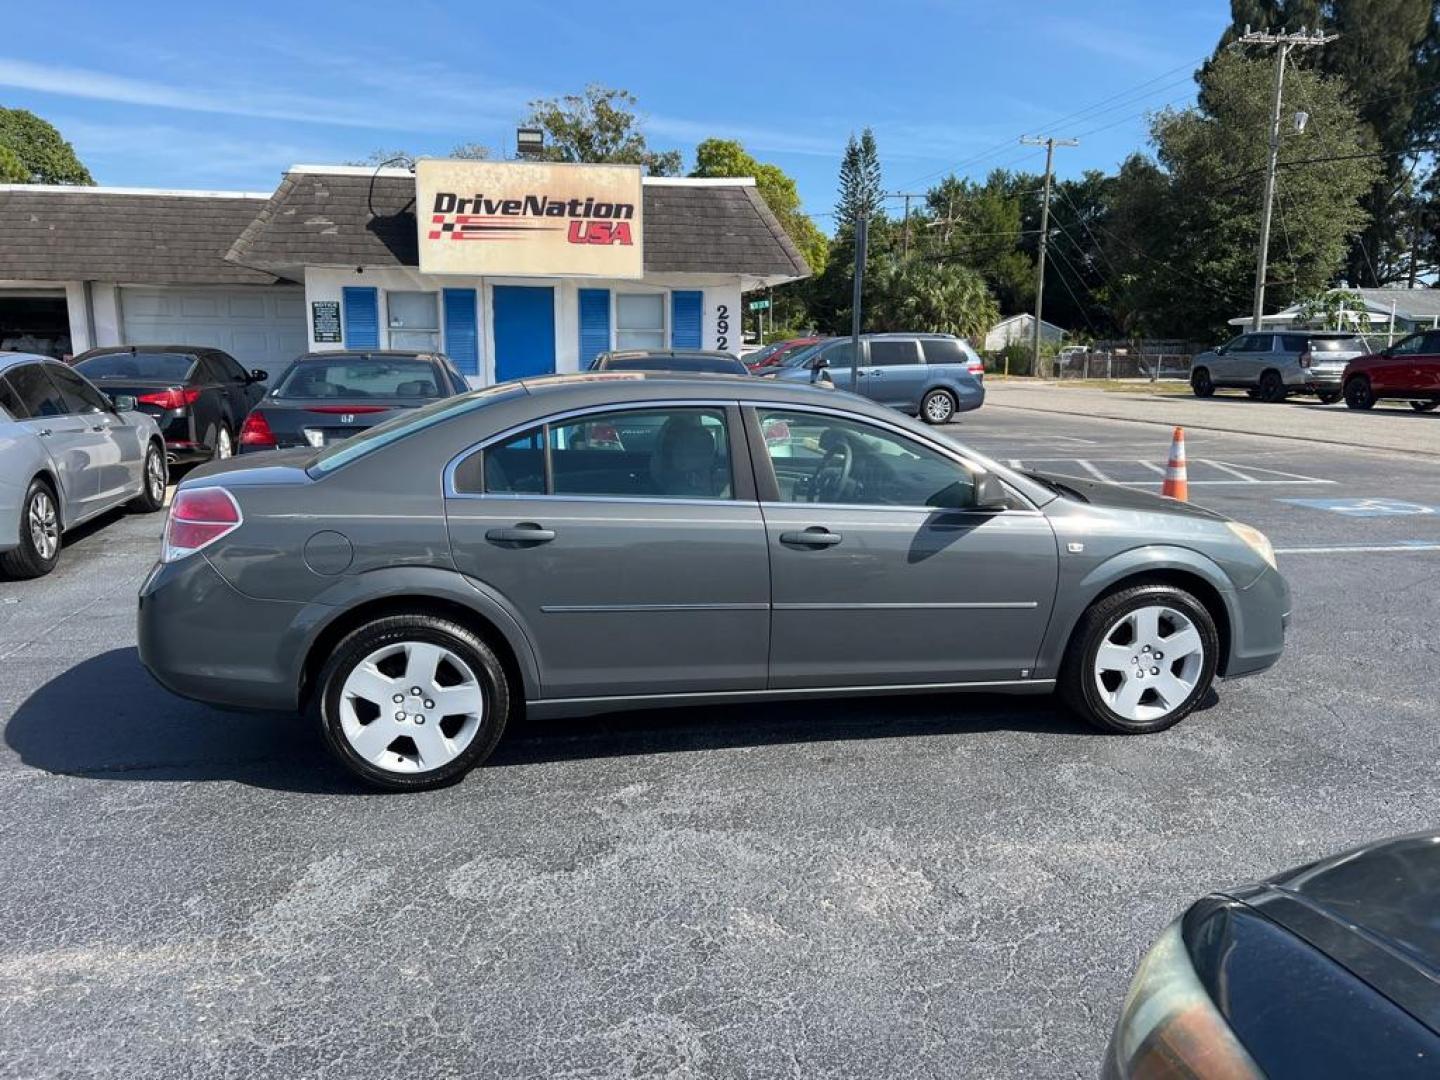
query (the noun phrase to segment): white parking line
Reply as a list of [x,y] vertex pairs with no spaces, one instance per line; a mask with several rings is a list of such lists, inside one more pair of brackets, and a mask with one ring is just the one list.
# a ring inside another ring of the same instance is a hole
[[[1198,458],[1189,460],[1190,486],[1210,486],[1331,485],[1337,481],[1248,465],[1244,471],[1232,464],[1211,459]],[[1123,486],[1149,487],[1154,485],[1154,480],[1131,480],[1112,478],[1111,473],[1134,473],[1138,469],[1150,474],[1163,476],[1166,470],[1154,462],[1144,459],[1113,458],[1103,459],[1053,458],[1035,459],[1007,459],[1010,467],[1021,470],[1031,467],[1050,472],[1077,474],[1081,472],[1094,479]],[[1207,478],[1204,474],[1207,469],[1222,474],[1225,478]]]
[[1257,478],[1231,466],[1214,460],[1209,460],[1207,463],[1212,467],[1216,469],[1248,482],[1255,482]]
[[1087,460],[1081,459],[1076,459],[1076,463],[1096,479],[1102,481],[1109,481],[1107,475]]
[[1440,543],[1403,543],[1386,545],[1341,545],[1287,548],[1275,548],[1275,555],[1306,555],[1376,553],[1407,553],[1440,551]]

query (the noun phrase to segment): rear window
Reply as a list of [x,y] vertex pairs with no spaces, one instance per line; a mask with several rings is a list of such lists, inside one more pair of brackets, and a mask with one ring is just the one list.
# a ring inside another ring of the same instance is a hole
[[1335,337],[1319,338],[1310,338],[1309,347],[1312,352],[1362,351],[1364,343],[1359,337]]
[[452,418],[498,402],[527,394],[522,385],[502,383],[488,388],[453,397],[440,399],[422,407],[405,411],[394,417],[324,449],[312,459],[307,471],[317,479],[364,455]]
[[703,357],[636,357],[611,359],[603,364],[603,371],[666,371],[733,374],[748,374],[744,364],[737,360]]
[[958,340],[946,338],[921,339],[921,344],[927,364],[935,365],[948,364],[966,364],[969,358]]
[[390,398],[434,398],[448,396],[448,387],[437,365],[429,359],[411,358],[352,358],[306,359],[294,363],[271,392],[271,397],[290,400]]
[[91,380],[114,379],[130,379],[146,381],[160,381],[178,384],[186,382],[196,362],[194,356],[165,352],[129,352],[99,355],[76,363],[75,368]]

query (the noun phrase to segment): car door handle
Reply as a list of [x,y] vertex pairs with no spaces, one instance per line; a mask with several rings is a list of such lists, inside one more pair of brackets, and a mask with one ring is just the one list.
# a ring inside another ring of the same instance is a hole
[[782,532],[779,537],[780,542],[791,545],[821,547],[833,546],[842,542],[843,535],[829,530],[822,526],[814,526],[802,531],[792,531]]
[[543,543],[553,541],[556,537],[556,531],[531,523],[522,523],[512,528],[496,528],[488,530],[485,535],[488,541],[503,543]]

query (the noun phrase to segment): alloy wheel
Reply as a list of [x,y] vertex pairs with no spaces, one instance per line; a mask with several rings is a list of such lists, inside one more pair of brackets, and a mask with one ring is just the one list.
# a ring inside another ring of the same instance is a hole
[[1131,610],[1118,618],[1103,635],[1093,664],[1093,676],[1102,700],[1115,714],[1131,722],[1149,722],[1161,719],[1181,706],[1196,689],[1205,667],[1204,640],[1189,617],[1172,606],[1154,605]]
[[164,459],[159,451],[152,449],[147,456],[146,467],[146,481],[151,499],[157,503],[163,503],[166,484],[167,480]]
[[453,650],[429,642],[405,641],[384,646],[368,654],[344,679],[339,703],[341,733],[355,753],[376,768],[390,773],[421,773],[441,768],[463,753],[479,732],[485,709],[485,695],[474,669]]
[[955,406],[949,395],[943,392],[936,392],[927,397],[924,406],[926,419],[933,424],[942,424],[949,420],[954,412]]
[[55,557],[59,546],[59,530],[56,506],[48,491],[40,488],[34,492],[28,512],[30,534],[32,543],[41,560],[47,563]]

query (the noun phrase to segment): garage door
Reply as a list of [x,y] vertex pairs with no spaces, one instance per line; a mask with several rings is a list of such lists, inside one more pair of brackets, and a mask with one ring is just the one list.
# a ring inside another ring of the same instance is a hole
[[123,344],[173,344],[216,347],[234,356],[247,369],[259,367],[275,372],[308,347],[304,314],[304,290],[300,286],[199,289],[126,287],[122,290]]

